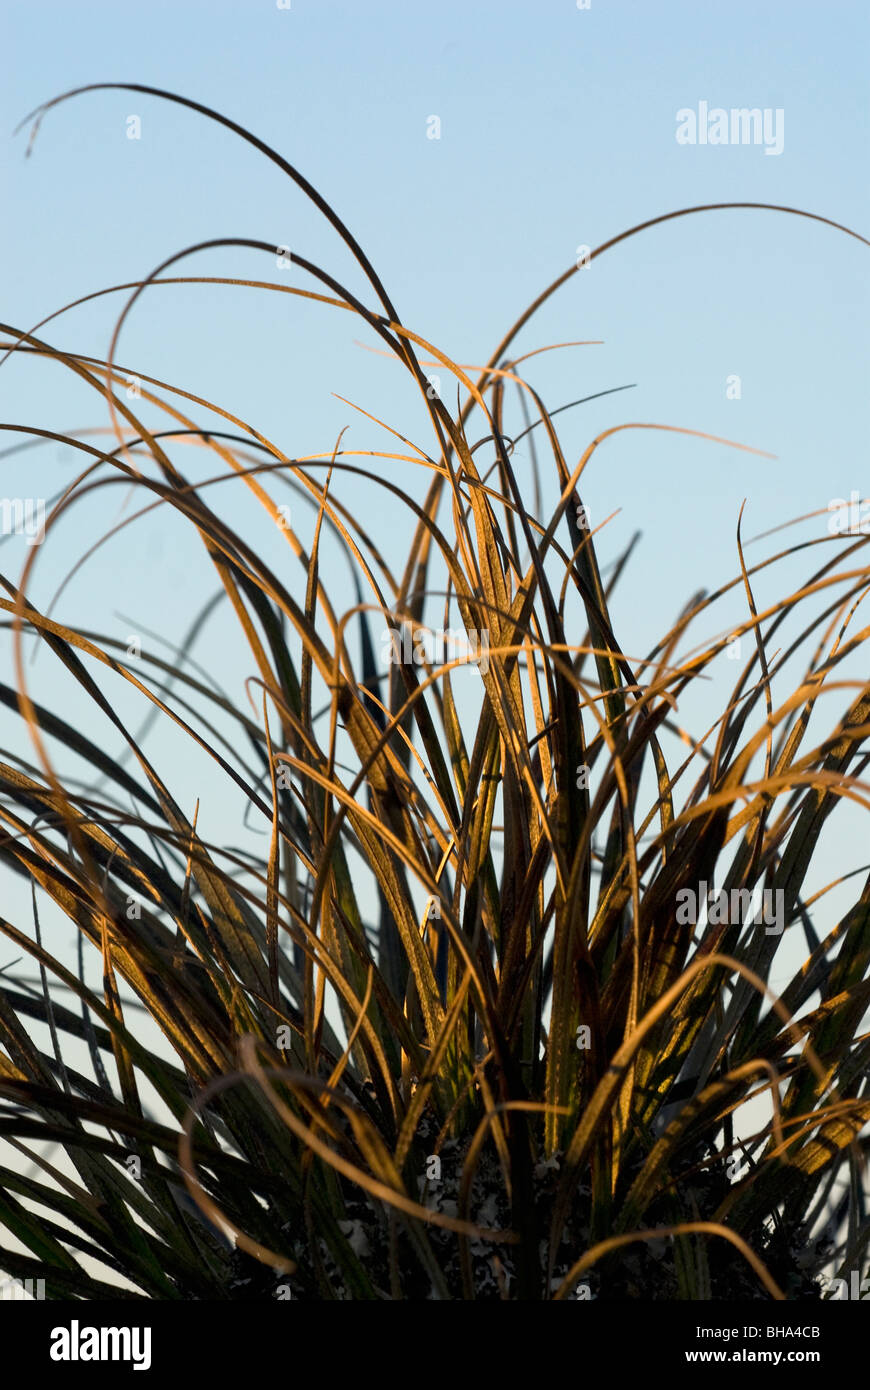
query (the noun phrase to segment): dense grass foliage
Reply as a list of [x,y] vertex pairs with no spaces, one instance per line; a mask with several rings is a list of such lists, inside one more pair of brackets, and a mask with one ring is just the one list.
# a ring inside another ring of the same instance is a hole
[[[154,92],[221,123],[280,166],[343,237],[372,289],[368,305],[294,250],[294,284],[258,282],[261,292],[302,296],[353,314],[406,370],[432,428],[425,447],[395,434],[381,459],[336,450],[318,459],[295,459],[244,421],[141,372],[142,400],[131,400],[113,354],[123,318],[173,263],[132,288],[106,362],[58,349],[47,326],[3,325],[4,346],[41,370],[48,356],[109,401],[116,448],[11,420],[4,429],[63,442],[83,460],[17,581],[0,574],[17,669],[0,694],[21,719],[18,750],[0,750],[2,868],[33,883],[33,921],[0,921],[11,955],[38,964],[42,988],[28,987],[13,960],[0,979],[0,1223],[16,1242],[0,1248],[0,1266],[16,1278],[44,1278],[50,1298],[114,1296],[113,1270],[146,1299],[293,1298],[818,1297],[817,1274],[861,1269],[868,1232],[863,1186],[870,1100],[867,1033],[870,879],[824,937],[818,936],[803,886],[822,831],[844,798],[866,808],[870,688],[842,675],[869,634],[852,620],[870,579],[863,536],[823,538],[801,588],[763,609],[754,591],[797,547],[745,563],[727,587],[692,601],[642,662],[628,659],[610,620],[613,585],[644,586],[627,553],[603,570],[581,500],[584,470],[615,429],[594,438],[577,463],[564,457],[554,419],[509,352],[515,336],[573,266],[519,320],[475,379],[402,323],[377,274],[338,216],[285,160],[230,121],[185,99]],[[88,488],[120,476],[144,506],[171,507],[206,553],[248,645],[251,663],[229,695],[208,679],[208,641],[172,660],[54,620],[27,596],[31,567],[51,557],[52,529]],[[264,836],[261,856],[206,841],[150,748],[155,722],[180,730]],[[210,451],[216,476],[248,489],[288,543],[279,573],[218,513],[218,488],[188,483],[176,460],[191,440]],[[70,675],[129,753],[117,760],[89,728],[30,696],[27,659],[35,642]],[[51,904],[102,957],[102,998],[44,945],[39,913]],[[713,727],[686,731],[679,704],[739,637],[744,651]],[[376,524],[383,488],[407,510],[407,550],[397,573]],[[106,692],[120,678],[151,705],[150,732],[130,727]],[[343,576],[319,563],[327,539],[347,552],[357,601],[341,611]],[[738,632],[712,638],[718,603],[736,589],[747,612]],[[342,480],[367,477],[372,507],[360,518],[342,501]],[[280,509],[292,489],[311,503],[305,539]],[[806,957],[784,990],[767,982],[797,941]],[[535,487],[516,478],[514,451],[521,434],[534,456]],[[787,661],[805,673],[780,700],[773,684]],[[161,1049],[144,1039],[137,999],[164,1039]],[[227,420],[218,433],[195,418],[205,406]],[[165,429],[146,428],[145,407],[165,413]],[[727,894],[699,914],[706,884]],[[558,488],[549,516],[529,503]],[[90,777],[66,774],[73,753]],[[44,1157],[61,1145],[68,1170]]]

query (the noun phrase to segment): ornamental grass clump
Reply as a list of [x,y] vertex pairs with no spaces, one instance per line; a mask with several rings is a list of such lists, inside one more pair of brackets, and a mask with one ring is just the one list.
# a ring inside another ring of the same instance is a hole
[[[218,122],[275,163],[338,231],[370,287],[365,303],[298,251],[238,237],[187,249],[129,286],[105,361],[56,346],[53,325],[3,325],[3,349],[40,370],[63,367],[110,404],[110,441],[11,419],[3,429],[74,450],[81,468],[52,504],[20,577],[0,576],[15,669],[0,691],[21,735],[0,757],[1,864],[32,887],[31,919],[0,921],[9,955],[0,966],[0,1267],[15,1278],[44,1278],[48,1298],[243,1299],[821,1298],[825,1273],[842,1279],[865,1267],[870,880],[823,934],[804,884],[828,818],[850,800],[866,810],[870,686],[848,675],[869,635],[855,617],[870,580],[865,537],[828,536],[748,562],[736,518],[736,575],[716,592],[694,598],[643,659],[625,654],[610,616],[614,585],[643,582],[625,553],[600,566],[607,527],[588,524],[582,478],[620,429],[679,430],[679,425],[624,423],[603,431],[574,462],[511,345],[537,308],[575,272],[567,270],[519,319],[482,370],[465,369],[402,322],[378,275],[338,215],[287,161],[237,124],[190,100],[130,84],[101,84],[158,96]],[[314,457],[121,358],[125,318],[180,282],[291,295],[351,314],[407,373],[431,428],[424,443],[390,431],[384,452],[332,448]],[[32,600],[32,576],[51,563],[53,531],[90,491],[118,483],[139,508],[173,516],[206,557],[249,654],[234,690],[215,681],[209,602],[177,648],[127,642],[55,619]],[[181,740],[240,819],[238,833],[219,843],[173,789],[179,769],[159,731]],[[185,255],[235,246],[291,259],[294,284],[186,275]],[[680,709],[735,641],[744,649],[710,727],[685,728]],[[91,716],[75,720],[31,693],[33,648],[87,699]],[[244,489],[270,520],[285,555],[278,567],[227,516],[226,498]],[[802,587],[765,606],[755,596],[797,554],[807,562]],[[377,520],[385,497],[407,515],[406,547],[398,566]],[[75,928],[78,956],[67,962],[48,946],[47,913]],[[653,224],[715,209],[689,208],[650,220],[595,249],[592,259]],[[746,606],[743,623],[723,636],[720,614],[735,593]],[[181,469],[195,445],[211,474],[192,483]],[[85,983],[91,947],[100,954],[102,991]],[[533,480],[518,478],[519,440],[533,451]],[[367,511],[341,496],[364,479]],[[352,592],[332,559],[341,550],[351,568]],[[698,435],[698,450],[732,445]]]

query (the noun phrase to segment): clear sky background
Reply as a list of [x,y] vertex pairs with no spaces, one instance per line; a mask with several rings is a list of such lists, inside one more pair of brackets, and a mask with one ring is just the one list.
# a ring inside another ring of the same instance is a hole
[[[90,0],[0,0],[1,318],[24,330],[78,296],[141,277],[184,246],[226,235],[290,245],[372,303],[374,298],[335,233],[281,172],[227,130],[177,106],[123,91],[88,94],[49,113],[27,160],[28,133],[12,129],[38,103],[85,82],[142,82],[194,98],[237,120],[285,155],[333,205],[370,256],[406,324],[462,363],[483,363],[522,309],[589,246],[656,215],[691,205],[736,200],[791,205],[824,215],[870,236],[868,161],[869,7],[861,0],[733,0],[595,0],[583,11],[571,0],[441,0],[437,5],[381,0],[293,0],[289,10],[263,0],[144,0],[136,6]],[[514,351],[582,338],[604,342],[533,358],[527,374],[550,408],[612,386],[637,385],[559,417],[560,436],[571,467],[597,432],[628,419],[686,426],[770,451],[773,461],[683,436],[627,430],[606,442],[587,472],[583,494],[595,523],[620,508],[598,547],[606,564],[639,528],[644,534],[612,611],[626,652],[645,655],[697,588],[713,588],[736,573],[735,527],[744,498],[746,538],[870,487],[867,465],[870,249],[827,227],[770,212],[725,211],[680,219],[625,242],[569,281],[522,332]],[[344,426],[346,448],[389,448],[383,432],[335,398],[344,395],[428,447],[432,440],[411,382],[398,366],[358,345],[376,341],[345,313],[243,288],[155,288],[137,304],[121,335],[118,361],[218,401],[295,455],[330,451]],[[216,582],[178,523],[160,510],[99,550],[63,593],[56,615],[74,624],[122,636],[147,625],[177,643]],[[57,365],[20,357],[0,369],[0,418],[62,430],[107,425],[106,403]],[[760,146],[679,146],[676,112],[699,105],[783,109],[784,152],[768,156]],[[54,531],[38,556],[32,594],[45,605],[70,565],[132,506],[118,487],[97,492]],[[52,445],[4,459],[0,494],[51,497],[81,463]],[[113,295],[67,313],[45,331],[58,345],[104,357],[124,295]],[[342,481],[341,493],[395,559],[408,536],[407,513],[361,482]],[[175,272],[279,280],[273,257],[236,249],[197,254]],[[848,813],[814,873],[815,887],[867,858],[866,816]],[[251,667],[228,616],[217,616],[205,651],[223,683],[238,689]],[[822,559],[818,549],[759,581],[758,606],[795,587]],[[277,542],[237,487],[224,505],[265,547]],[[79,708],[44,653],[33,668],[34,690]],[[193,759],[173,763],[172,789],[190,810],[200,787]],[[227,839],[233,807],[204,807],[206,829]],[[0,548],[3,571],[17,576],[26,549],[17,537]],[[725,661],[708,694],[712,710],[734,682],[734,665]],[[697,639],[746,617],[740,596]],[[7,915],[28,921],[27,895],[9,884]],[[3,744],[24,751],[20,724],[2,719]],[[785,536],[824,537],[824,515]],[[150,747],[168,759],[179,744],[160,734]],[[187,449],[174,456],[193,477],[201,465]],[[726,399],[728,375],[741,376],[742,399]],[[423,476],[389,474],[422,496]],[[141,118],[141,140],[127,139],[129,116]],[[304,579],[276,557],[298,593]],[[432,115],[441,120],[440,140],[426,138]],[[518,450],[519,477],[530,477],[528,455]],[[285,283],[314,287],[295,267]],[[293,511],[305,537],[314,519]]]

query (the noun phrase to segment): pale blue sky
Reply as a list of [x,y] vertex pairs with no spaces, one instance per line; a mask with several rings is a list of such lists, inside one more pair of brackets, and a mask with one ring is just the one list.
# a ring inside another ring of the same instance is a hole
[[[133,81],[161,87],[214,106],[286,155],[334,206],[368,253],[406,323],[462,363],[482,363],[526,304],[574,260],[578,244],[596,244],[647,218],[693,204],[734,200],[796,205],[870,234],[867,85],[870,9],[860,0],[738,0],[726,6],[692,0],[596,0],[583,12],[570,0],[294,3],[287,11],[266,0],[145,0],[134,7],[88,0],[0,0],[0,142],[2,319],[24,329],[78,295],[143,276],[183,246],[218,236],[245,236],[291,246],[373,302],[360,274],[332,230],[278,170],[227,130],[159,99],[121,92],[91,93],[48,113],[29,160],[14,127],[37,103],[89,81]],[[746,497],[745,537],[870,487],[867,469],[869,249],[819,224],[765,212],[726,211],[685,218],[631,239],[573,278],[523,331],[515,351],[581,338],[604,343],[540,356],[528,374],[550,407],[627,382],[637,386],[559,417],[560,434],[571,466],[596,432],[628,419],[682,425],[767,449],[775,462],[674,435],[627,431],[606,443],[588,472],[584,495],[594,520],[623,509],[599,548],[605,563],[638,527],[645,533],[613,612],[627,652],[645,653],[694,591],[736,573],[735,519]],[[191,287],[152,290],[136,307],[122,334],[119,361],[218,400],[294,454],[330,450],[344,425],[346,448],[388,447],[381,432],[332,396],[340,393],[428,445],[421,405],[398,367],[355,344],[374,339],[345,314],[252,290]],[[91,561],[62,596],[59,617],[123,637],[128,615],[177,642],[215,582],[201,557],[192,562],[180,523],[159,514],[126,530]],[[105,405],[56,366],[21,357],[0,371],[0,417],[59,429],[106,424]],[[704,101],[711,106],[783,109],[785,149],[678,145],[675,113]],[[33,593],[44,604],[71,562],[119,516],[125,489],[98,492],[52,534],[37,561]],[[2,494],[49,496],[68,479],[71,460],[53,446],[3,461]],[[103,356],[124,295],[69,313],[46,331],[57,344]],[[341,492],[395,559],[407,535],[406,513],[361,483],[343,482]],[[279,278],[272,257],[235,249],[197,255],[176,272]],[[817,874],[817,886],[866,852],[866,830],[853,814]],[[229,685],[248,672],[240,643],[223,619],[217,673]],[[759,605],[797,585],[810,562],[804,557],[759,584]],[[35,690],[78,708],[44,653],[34,669]],[[172,786],[189,810],[200,785],[194,760],[175,757]],[[694,709],[700,720],[734,681],[734,665],[729,662]],[[278,543],[242,498],[237,515],[265,547]],[[2,565],[16,575],[25,549],[16,539],[0,549]],[[204,808],[215,834],[228,834],[226,808]],[[726,376],[741,375],[742,400],[726,400]],[[3,716],[2,741],[20,739],[20,726]],[[126,139],[128,116],[141,117],[142,139]],[[738,600],[709,633],[745,614]],[[201,464],[186,450],[175,457],[193,476]],[[440,117],[441,139],[426,139],[430,116]],[[795,534],[824,536],[824,517]],[[181,744],[154,742],[166,762]],[[528,478],[528,455],[518,451],[517,469]],[[312,286],[295,268],[286,283]]]
[[[147,3],[121,13],[114,4],[9,3],[2,5],[3,49],[12,57],[0,102],[5,133],[38,101],[86,81],[134,80],[167,88],[215,106],[274,144],[331,200],[369,254],[407,323],[462,361],[482,361],[521,308],[574,259],[578,243],[595,244],[640,220],[689,204],[736,199],[797,205],[866,231],[868,224],[866,72],[870,18],[861,3],[696,4],[594,0],[588,12],[566,1],[462,5],[305,3]],[[632,418],[687,425],[757,445],[779,456],[775,464],[669,436],[625,434],[610,442],[586,485],[593,517],[622,506],[621,534],[673,523],[680,498],[680,542],[655,580],[665,615],[682,602],[688,566],[733,570],[733,517],[748,494],[747,535],[861,487],[867,423],[867,258],[860,244],[804,220],[757,212],[708,213],[660,227],[624,244],[567,284],[526,329],[519,345],[601,337],[605,344],[538,358],[529,374],[551,405],[628,381],[638,388],[561,418],[569,455],[602,426]],[[110,92],[84,96],[48,115],[30,160],[23,160],[28,135],[2,139],[4,317],[25,327],[72,297],[147,273],[165,256],[206,237],[241,235],[289,243],[358,290],[363,282],[336,237],[279,171],[231,134],[195,115],[149,97]],[[330,393],[347,394],[401,427],[420,428],[420,408],[398,371],[352,344],[359,332],[344,315],[253,292],[192,288],[153,291],[124,329],[120,359],[220,399],[293,451],[328,448],[342,425],[351,423],[349,446],[371,435]],[[755,147],[679,147],[674,113],[699,102],[784,109],[786,149],[776,158]],[[102,420],[101,406],[61,371],[27,362],[4,366],[0,398],[24,418],[84,425]],[[55,326],[56,341],[104,352],[121,296],[75,311]],[[274,278],[271,257],[236,250],[201,254],[178,271]],[[96,566],[75,592],[98,598],[104,586]],[[724,381],[731,371],[742,376],[743,400],[726,401]],[[442,139],[426,140],[428,115],[442,118]],[[140,115],[142,140],[127,140],[125,120]],[[45,481],[66,476],[50,449]]]

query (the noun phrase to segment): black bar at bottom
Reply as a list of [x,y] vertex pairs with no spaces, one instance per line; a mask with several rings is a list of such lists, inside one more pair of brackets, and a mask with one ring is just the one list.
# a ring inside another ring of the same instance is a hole
[[[364,1367],[378,1379],[409,1374],[407,1336],[414,1340],[413,1366],[440,1375],[461,1370],[465,1380],[478,1356],[482,1371],[515,1361],[518,1344],[552,1370],[554,1354],[562,1350],[578,1370],[605,1362],[622,1376],[635,1371],[670,1373],[679,1367],[700,1378],[714,1368],[764,1367],[771,1372],[801,1368],[832,1375],[863,1365],[870,1328],[870,1300],[780,1303],[763,1301],[686,1303],[567,1301],[557,1306],[519,1305],[478,1304],[463,1313],[461,1304],[425,1307],[421,1325],[419,1305],[374,1308],[371,1304],[305,1304],[278,1300],[259,1303],[161,1303],[132,1299],[113,1302],[0,1301],[0,1342],[7,1365],[13,1348],[27,1349],[19,1365],[61,1384],[72,1376],[158,1376],[178,1370],[219,1376],[219,1385],[238,1372],[272,1375],[282,1366],[291,1377],[304,1367],[307,1380],[319,1364],[332,1380],[344,1365],[352,1375]],[[10,1369],[3,1382],[13,1386],[16,1376]]]

